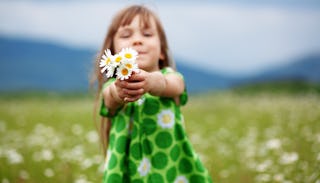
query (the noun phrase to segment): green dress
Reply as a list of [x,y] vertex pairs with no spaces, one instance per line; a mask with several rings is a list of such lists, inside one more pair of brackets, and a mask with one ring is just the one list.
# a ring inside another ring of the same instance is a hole
[[[111,118],[112,123],[110,131],[109,142],[106,159],[104,172],[103,183],[185,183],[208,183],[212,182],[211,178],[207,170],[203,165],[198,156],[195,152],[186,134],[184,127],[184,121],[179,107],[172,98],[153,96],[147,93],[141,97],[138,101],[129,103],[117,110],[116,114],[110,116],[103,102],[101,106],[100,115]],[[180,97],[180,105],[186,104],[187,100],[187,94],[185,91]],[[163,74],[174,72],[178,74],[182,77],[180,73],[176,72],[169,68],[161,69]],[[105,86],[111,84],[116,79],[109,79]]]

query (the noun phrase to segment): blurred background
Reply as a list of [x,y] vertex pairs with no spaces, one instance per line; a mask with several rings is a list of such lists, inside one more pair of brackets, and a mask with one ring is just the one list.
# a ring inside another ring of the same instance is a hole
[[[151,1],[71,0],[0,0],[0,179],[1,183],[15,182],[99,182],[102,175],[103,158],[99,150],[98,138],[93,120],[94,97],[90,95],[88,83],[96,54],[100,50],[112,17],[120,9],[132,4],[144,4],[158,14],[167,34],[169,45],[176,61],[178,70],[184,75],[190,96],[189,103],[184,109],[188,132],[192,141],[216,182],[320,182],[319,174],[320,150],[320,96],[320,0],[272,0],[252,1],[248,0],[204,1],[155,0]],[[200,139],[208,139],[207,141],[199,143]]]
[[80,91],[87,90],[88,77],[95,55],[101,47],[111,18],[119,9],[134,3],[145,4],[156,12],[162,21],[166,31],[171,49],[178,65],[178,69],[186,75],[187,84],[190,91],[205,91],[209,89],[223,89],[254,81],[287,80],[295,80],[313,82],[319,82],[320,28],[320,2],[314,0],[300,1],[262,1],[256,2],[244,0],[237,1],[146,1],[57,1],[17,0],[19,1],[1,1],[0,12],[0,42],[1,50],[0,91],[34,90],[67,91],[71,90]]

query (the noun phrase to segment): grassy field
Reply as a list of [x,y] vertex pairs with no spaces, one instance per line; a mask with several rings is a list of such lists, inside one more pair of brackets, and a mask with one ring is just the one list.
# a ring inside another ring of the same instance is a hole
[[[210,172],[215,182],[230,183],[274,182],[291,183],[320,183],[320,95],[314,94],[261,94],[249,95],[227,92],[202,95],[194,95],[189,97],[189,103],[183,109],[188,134],[197,152]],[[0,97],[0,183],[6,183],[10,182],[19,183],[25,182],[40,183],[72,183],[101,182],[102,176],[103,157],[100,151],[98,137],[93,120],[93,99],[89,97],[63,97],[51,95],[38,97],[33,96],[25,97]]]

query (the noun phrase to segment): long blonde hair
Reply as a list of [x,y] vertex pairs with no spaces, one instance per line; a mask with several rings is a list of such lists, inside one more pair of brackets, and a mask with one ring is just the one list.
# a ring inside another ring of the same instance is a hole
[[[140,16],[140,25],[148,29],[150,25],[150,18],[154,19],[156,25],[160,40],[161,51],[164,55],[164,59],[159,61],[159,65],[160,69],[164,68],[169,66],[175,69],[175,64],[169,50],[167,39],[162,25],[159,19],[156,14],[144,6],[140,5],[132,5],[120,11],[115,16],[112,21],[110,25],[100,52],[99,52],[94,64],[95,72],[93,79],[90,84],[98,82],[96,100],[95,104],[94,115],[98,115],[96,113],[98,105],[101,99],[101,92],[103,84],[106,82],[106,78],[104,76],[100,71],[99,63],[102,56],[107,48],[111,50],[112,53],[114,53],[114,46],[113,39],[118,30],[121,26],[125,26],[131,23],[135,16]],[[104,153],[107,149],[108,143],[109,132],[111,124],[111,120],[108,118],[102,117],[99,131],[101,139],[103,149]]]

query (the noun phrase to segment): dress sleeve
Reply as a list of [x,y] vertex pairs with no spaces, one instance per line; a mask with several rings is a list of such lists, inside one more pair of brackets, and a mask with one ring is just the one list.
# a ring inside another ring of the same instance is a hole
[[[169,73],[173,73],[176,74],[182,78],[184,82],[184,78],[182,74],[176,71],[169,67],[166,67],[162,69],[161,72],[165,75]],[[180,98],[180,105],[184,105],[186,104],[188,100],[188,96],[186,86],[185,87],[184,92],[179,96]]]
[[[112,117],[110,113],[109,112],[108,108],[105,106],[104,99],[102,99],[100,110],[100,115],[104,117]],[[115,78],[113,78],[109,79],[106,83],[103,84],[102,90],[104,90],[104,89],[115,81]]]

